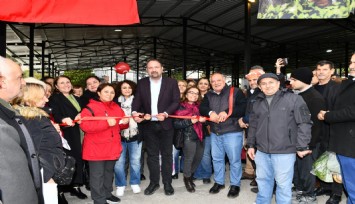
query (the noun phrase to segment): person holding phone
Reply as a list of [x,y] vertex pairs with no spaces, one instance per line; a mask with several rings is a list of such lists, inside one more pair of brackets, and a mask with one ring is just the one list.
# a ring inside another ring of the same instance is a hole
[[275,66],[276,70],[275,71],[276,74],[279,79],[280,83],[280,87],[286,88],[285,87],[286,77],[282,70],[282,68],[286,68],[284,67],[288,65],[288,58],[278,58],[276,61]]

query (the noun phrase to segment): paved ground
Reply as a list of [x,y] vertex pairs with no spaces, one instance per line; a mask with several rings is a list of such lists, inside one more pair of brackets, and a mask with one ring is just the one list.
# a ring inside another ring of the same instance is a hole
[[[175,190],[175,194],[172,196],[165,196],[163,189],[163,185],[160,185],[160,189],[150,196],[145,196],[143,193],[144,189],[149,185],[149,180],[142,181],[141,185],[142,191],[140,194],[134,194],[129,186],[125,189],[125,194],[121,199],[121,203],[138,204],[144,203],[145,204],[215,204],[234,203],[251,204],[255,201],[256,195],[250,191],[250,180],[243,180],[241,186],[241,191],[239,197],[233,199],[227,198],[228,188],[228,180],[226,183],[226,188],[222,190],[219,194],[212,195],[208,193],[213,184],[203,184],[202,181],[195,181],[196,187],[196,193],[191,193],[187,192],[183,183],[182,173],[179,174],[179,179],[173,181],[173,186]],[[80,200],[75,197],[70,196],[69,193],[65,193],[66,197],[70,204],[93,204],[92,200],[89,198],[84,200]],[[324,196],[320,196],[318,199],[318,204],[325,204],[328,197]],[[346,198],[343,194],[343,198],[341,204],[346,204]],[[86,191],[86,189],[82,188],[83,192],[90,196],[90,192]],[[148,176],[148,173],[145,175]],[[144,171],[148,172],[148,170]]]

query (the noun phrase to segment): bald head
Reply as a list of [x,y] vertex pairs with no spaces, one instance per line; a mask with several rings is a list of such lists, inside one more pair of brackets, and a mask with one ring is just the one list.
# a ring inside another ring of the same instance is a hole
[[226,81],[225,76],[220,73],[213,73],[210,78],[212,88],[216,93],[220,93],[225,86],[226,85]]
[[4,100],[9,102],[10,101],[16,97],[21,95],[22,94],[21,90],[25,83],[22,77],[22,71],[19,65],[13,61],[12,60],[1,57],[0,58],[0,98]]

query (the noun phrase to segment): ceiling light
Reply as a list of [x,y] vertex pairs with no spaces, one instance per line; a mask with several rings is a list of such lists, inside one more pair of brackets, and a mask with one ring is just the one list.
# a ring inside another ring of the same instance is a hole
[[326,51],[327,53],[331,53],[332,51],[332,49],[327,49]]
[[123,30],[119,29],[116,29],[113,31],[117,32],[121,32]]
[[255,3],[255,0],[248,0],[248,2],[253,3]]

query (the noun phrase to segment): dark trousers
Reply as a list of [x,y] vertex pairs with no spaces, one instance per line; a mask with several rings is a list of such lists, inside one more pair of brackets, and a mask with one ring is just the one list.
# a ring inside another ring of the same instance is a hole
[[343,184],[335,182],[335,181],[331,183],[324,182],[320,180],[319,179],[320,183],[320,186],[325,189],[327,190],[331,190],[331,193],[334,194],[341,196],[343,191]]
[[146,151],[146,146],[144,141],[142,141],[142,145],[141,160],[141,171],[140,169],[141,174],[144,174],[144,165],[145,155],[144,155]]
[[164,130],[160,122],[150,122],[146,126],[145,132],[144,133],[144,137],[146,145],[147,155],[148,155],[147,159],[147,163],[150,174],[150,182],[155,184],[159,184],[160,178],[160,171],[159,156],[160,152],[162,160],[161,168],[162,176],[162,180],[164,184],[168,183],[171,184],[172,180],[172,148],[174,129]]
[[90,177],[91,196],[94,202],[94,204],[102,204],[106,203],[106,198],[107,198],[111,197],[113,189],[113,184],[114,166],[116,162],[115,160],[113,161],[89,161]]
[[202,159],[202,158],[204,151],[204,142],[200,142],[199,140],[195,140],[185,139],[184,142],[183,153],[184,151],[184,167],[183,171],[184,173],[184,177],[191,177],[198,167]]
[[312,150],[312,153],[302,158],[301,158],[297,156],[296,159],[294,171],[294,177],[293,182],[294,180],[294,186],[295,186],[297,190],[302,191],[304,195],[311,196],[315,195],[314,194],[314,188],[316,180],[316,176],[310,173],[311,169],[312,171],[312,166],[314,162],[318,157],[319,151],[319,147],[317,147]]

